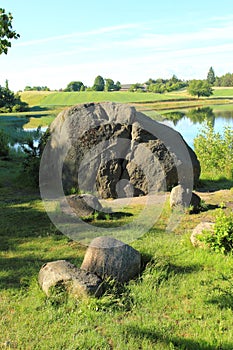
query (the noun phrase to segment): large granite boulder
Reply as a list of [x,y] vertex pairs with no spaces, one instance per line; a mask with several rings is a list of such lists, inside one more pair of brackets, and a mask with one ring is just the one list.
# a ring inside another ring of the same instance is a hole
[[[159,191],[167,191],[179,183],[185,183],[185,187],[193,187],[200,175],[200,165],[194,152],[185,142],[180,134],[171,128],[158,122],[135,110],[135,108],[128,105],[105,102],[78,105],[62,111],[52,123],[50,129],[51,137],[44,160],[45,168],[41,170],[41,188],[46,185],[48,191],[60,186],[59,182],[62,177],[62,187],[65,191],[75,187],[86,193],[91,193],[103,198],[116,198],[129,195],[137,196]],[[50,179],[46,174],[52,174]]]
[[92,241],[87,249],[83,262],[81,266],[82,269],[95,274],[104,279],[109,277],[114,279],[120,282],[126,282],[138,275],[140,273],[141,265],[141,254],[136,250],[130,246],[122,242],[111,237],[102,236],[104,237],[97,237]]
[[52,287],[56,289],[59,286],[61,286],[76,297],[91,295],[99,296],[103,293],[102,284],[102,280],[96,275],[78,268],[69,262],[65,260],[59,260],[57,261],[49,262],[43,265],[40,270],[38,278],[39,284],[44,292],[49,296]]

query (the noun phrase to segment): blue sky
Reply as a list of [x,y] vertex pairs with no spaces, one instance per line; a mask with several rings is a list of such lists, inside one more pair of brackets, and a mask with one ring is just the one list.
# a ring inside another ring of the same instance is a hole
[[170,77],[175,73],[180,79],[205,78],[211,65],[214,69],[217,76],[229,72],[233,72],[233,0],[214,1],[204,0],[187,1],[179,0],[144,0],[120,0],[116,1],[94,0],[85,1],[71,0],[62,1],[58,0],[36,1],[2,0],[0,6],[14,15],[13,27],[21,35],[20,39],[12,42],[12,47],[7,55],[0,55],[0,84],[4,85],[5,79],[8,79],[10,88],[16,91],[22,89],[27,85],[46,85],[52,89],[65,88],[70,81],[81,80],[86,85],[91,86],[96,76],[98,75],[125,83],[143,82],[151,78]]

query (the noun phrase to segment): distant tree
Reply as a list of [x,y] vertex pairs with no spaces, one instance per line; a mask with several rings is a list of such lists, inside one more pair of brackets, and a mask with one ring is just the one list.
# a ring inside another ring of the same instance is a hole
[[27,103],[21,101],[20,96],[16,94],[14,94],[14,92],[10,90],[8,84],[8,80],[6,80],[6,85],[5,87],[1,87],[0,85],[0,113],[3,112],[18,112],[25,111],[29,108],[28,107]]
[[105,79],[105,91],[113,91],[115,89],[115,85],[113,80],[111,79]]
[[213,94],[213,91],[211,86],[207,81],[203,80],[191,80],[189,83],[187,90],[190,95],[199,97],[202,96],[208,97]]
[[215,74],[215,73],[212,67],[210,67],[210,68],[207,75],[207,82],[212,85],[214,84],[216,79]]
[[121,89],[121,84],[118,80],[115,85],[115,90],[118,91]]
[[224,74],[221,78],[220,76],[220,86],[225,87],[232,87],[233,85],[233,74],[229,73]]
[[134,83],[136,84],[132,84],[129,89],[130,92],[134,92],[139,90],[140,88],[141,90],[141,86],[142,87],[140,83]]
[[105,91],[119,91],[121,87],[121,84],[118,80],[115,84],[114,81],[111,79],[105,79]]
[[7,54],[8,52],[8,50],[11,46],[11,42],[9,41],[13,39],[17,39],[21,36],[15,32],[12,28],[12,23],[13,17],[11,13],[9,13],[7,14],[3,8],[0,8],[0,56],[2,53]]
[[32,86],[26,86],[24,89],[24,91],[50,91],[50,89],[46,86],[36,86],[30,87]]
[[174,75],[169,79],[164,79],[160,78],[155,80],[150,78],[145,84],[147,85],[147,90],[150,92],[161,93],[173,91],[178,90],[187,86],[187,82],[181,80],[176,77],[176,75]]
[[64,90],[65,92],[80,91],[83,85],[84,87],[84,84],[80,81],[73,81],[71,82],[70,82]]
[[175,84],[179,82],[179,80],[174,73],[172,77],[170,80],[173,84]]
[[151,78],[149,78],[147,82],[146,80],[145,84],[148,86],[152,84],[155,84],[156,82],[157,81]]
[[155,93],[159,93],[161,94],[165,92],[166,88],[165,84],[161,83],[154,83],[156,84],[151,84],[148,89],[150,91]]
[[95,91],[104,91],[105,85],[105,84],[104,80],[102,76],[99,75],[95,78],[94,83],[94,84],[92,88]]

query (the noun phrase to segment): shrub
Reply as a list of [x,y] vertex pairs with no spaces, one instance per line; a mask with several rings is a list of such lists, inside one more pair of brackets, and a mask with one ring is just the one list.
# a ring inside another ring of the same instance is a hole
[[233,178],[233,130],[230,126],[225,126],[223,135],[215,131],[211,122],[207,121],[200,133],[194,140],[194,149],[200,162],[201,168],[203,172],[209,175],[213,174],[231,179]]
[[45,146],[50,136],[50,132],[47,128],[46,132],[41,135],[41,129],[42,128],[38,127],[37,132],[37,134],[39,138],[38,146],[34,144],[34,143],[33,139],[30,139],[24,144],[23,149],[26,155],[26,157],[23,163],[23,172],[26,176],[26,180],[28,180],[29,184],[34,187],[38,187],[39,183],[39,170],[41,157]]
[[230,213],[230,215],[226,215],[222,209],[219,209],[216,216],[216,221],[214,225],[213,232],[207,231],[203,231],[203,236],[200,237],[200,240],[204,242],[211,250],[225,254],[227,253],[231,253],[232,255],[233,249],[233,213]]

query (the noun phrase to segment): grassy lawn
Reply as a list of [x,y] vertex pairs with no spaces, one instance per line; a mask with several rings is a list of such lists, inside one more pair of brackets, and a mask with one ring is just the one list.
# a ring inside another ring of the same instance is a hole
[[161,94],[136,92],[97,92],[93,91],[87,92],[38,92],[34,91],[28,92],[22,92],[21,95],[22,100],[28,103],[31,107],[35,108],[38,106],[49,110],[55,108],[61,108],[65,106],[70,106],[82,103],[112,101],[120,103],[128,103],[136,106],[139,110],[150,109],[160,110],[206,106],[208,105],[225,104],[232,103],[233,93],[233,89],[223,88],[214,88],[214,95],[209,98],[202,98],[198,99],[187,94],[186,90],[182,90],[174,92]]
[[233,97],[233,88],[229,87],[215,87],[214,90],[214,95],[212,96],[219,97]]
[[[92,297],[76,300],[62,292],[47,298],[39,287],[37,280],[39,270],[44,263],[60,259],[66,259],[80,267],[85,253],[86,247],[61,234],[49,219],[45,210],[38,190],[30,188],[22,171],[23,157],[13,152],[9,160],[0,159],[0,330],[0,349],[39,350],[105,350],[157,349],[162,350],[233,350],[233,256],[227,256],[193,247],[190,242],[191,231],[199,222],[214,220],[217,206],[224,203],[226,212],[232,212],[233,182],[225,179],[211,180],[203,174],[198,193],[205,202],[208,210],[193,215],[185,214],[174,232],[168,232],[166,228],[172,214],[167,200],[159,218],[148,232],[130,244],[139,250],[143,258],[144,269],[138,278],[123,286],[108,289],[105,295],[98,299]],[[11,118],[13,123],[24,116],[20,123],[26,128],[48,125],[63,107],[80,103],[112,100],[132,104],[152,117],[158,119],[159,112],[176,108],[209,105],[213,103],[214,111],[226,111],[233,109],[228,103],[232,103],[233,89],[215,89],[214,96],[208,99],[190,99],[185,90],[164,95],[156,94],[122,92],[110,93],[81,92],[83,93],[22,92],[22,100],[30,104],[32,111],[25,113],[2,115],[1,124],[4,125],[4,118]],[[114,219],[99,220],[97,225],[104,228],[122,225],[135,219],[142,209],[142,204],[127,205],[121,210],[127,214]]]
[[25,91],[20,93],[21,100],[28,103],[30,107],[33,106],[37,106],[41,105],[41,100],[42,102],[44,98],[52,93],[53,92],[47,91]]
[[[121,288],[111,289],[100,299],[90,298],[76,301],[63,293],[47,298],[39,288],[37,278],[40,267],[46,262],[65,258],[80,267],[86,248],[60,234],[48,219],[37,191],[25,187],[23,176],[19,176],[22,159],[13,157],[10,161],[0,160],[0,191],[0,234],[1,238],[0,259],[0,348],[69,350],[82,349],[146,349],[231,350],[233,346],[233,322],[232,257],[193,248],[189,240],[191,230],[202,220],[211,220],[215,212],[215,205],[224,201],[228,203],[232,197],[232,189],[213,193],[206,193],[204,198],[210,207],[208,211],[193,215],[185,214],[175,232],[167,232],[166,228],[171,212],[167,202],[159,219],[148,233],[131,244],[143,254],[145,268],[140,277]],[[126,212],[136,216],[140,207],[131,205],[125,208]],[[106,226],[106,221],[101,224]]]

